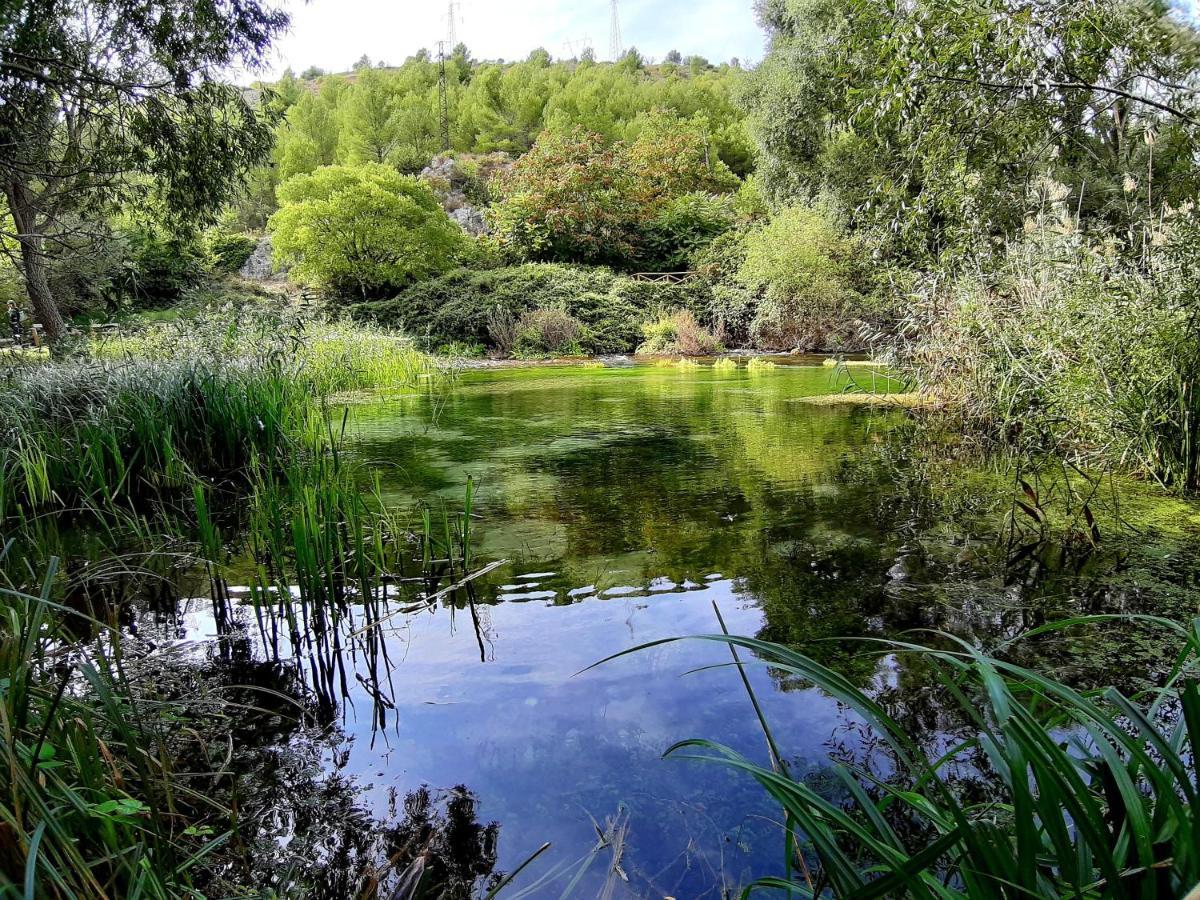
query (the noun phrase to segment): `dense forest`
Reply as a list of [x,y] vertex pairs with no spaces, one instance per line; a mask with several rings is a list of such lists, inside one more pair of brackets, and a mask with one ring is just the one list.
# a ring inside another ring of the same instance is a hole
[[[381,755],[342,771],[387,719],[468,715],[473,691],[513,689],[503,715],[534,729],[536,704],[562,703],[548,744],[577,754],[541,774],[595,788],[594,756],[642,802],[660,787],[627,761],[659,737],[644,719],[609,729],[653,679],[609,684],[600,724],[568,725],[586,704],[563,699],[600,657],[643,641],[634,619],[664,615],[656,597],[702,596],[754,715],[736,747],[700,741],[671,746],[730,764],[771,802],[783,853],[742,838],[742,822],[771,818],[725,782],[629,832],[629,808],[583,829],[596,843],[577,870],[562,861],[530,889],[631,896],[700,895],[691,856],[673,889],[625,864],[625,839],[724,817],[717,856],[755,860],[702,886],[836,897],[1195,896],[1197,804],[1196,496],[1200,483],[1200,25],[1168,1],[758,0],[764,58],[716,63],[684,53],[476,60],[467,48],[237,84],[230,71],[260,75],[289,18],[264,0],[20,0],[0,6],[0,292],[7,309],[0,377],[0,897],[501,897],[551,844],[498,864],[498,824],[479,821],[472,789],[390,791],[383,817],[357,779],[391,764]],[[540,636],[532,662],[442,703],[453,665],[417,665],[410,706],[390,682],[397,632],[445,607],[469,623],[471,661],[494,662],[491,622]],[[772,708],[842,722],[839,741],[782,754],[757,690]],[[601,641],[543,616],[627,602]],[[653,708],[657,727],[685,709],[733,723],[722,694]],[[436,718],[403,751],[452,758]],[[372,731],[357,749],[346,700],[356,690]],[[718,599],[756,636],[731,637]],[[549,805],[513,818],[553,827]],[[536,756],[532,743],[503,757],[515,768]],[[461,734],[490,734],[480,720],[460,720]],[[730,664],[696,657],[697,673]]]

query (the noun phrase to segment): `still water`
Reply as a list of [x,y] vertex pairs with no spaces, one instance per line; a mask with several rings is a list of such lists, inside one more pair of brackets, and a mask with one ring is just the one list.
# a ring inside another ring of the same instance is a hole
[[[731,632],[798,645],[902,710],[915,734],[937,738],[938,711],[910,701],[920,691],[920,672],[858,640],[934,628],[990,645],[1058,615],[1116,609],[1179,613],[1189,606],[1196,518],[1182,503],[1142,515],[1135,542],[1105,541],[1102,549],[1036,540],[1010,525],[1012,478],[997,467],[949,465],[895,437],[903,411],[812,400],[845,389],[845,378],[819,366],[783,366],[766,371],[650,368],[525,368],[469,372],[448,392],[372,399],[349,407],[349,446],[366,484],[378,472],[387,505],[408,512],[423,503],[461,512],[469,478],[474,485],[473,568],[507,560],[475,585],[474,601],[389,619],[369,647],[348,640],[338,668],[334,732],[319,762],[352,792],[357,810],[399,829],[436,808],[452,838],[447,867],[463,882],[487,886],[548,844],[501,896],[727,897],[756,877],[782,873],[783,847],[777,813],[753,782],[716,765],[662,754],[683,738],[709,738],[767,764],[763,734],[726,647],[701,640],[667,643],[593,666],[603,659],[657,639],[718,632],[717,608]],[[756,664],[746,671],[792,769],[816,785],[831,784],[829,766],[869,762],[874,749],[855,721],[821,692]],[[1151,678],[1153,647],[1089,641],[1086,649],[1035,644],[1027,654],[1086,679],[1090,667]],[[1145,512],[1135,497],[1121,507],[1126,519]],[[197,638],[209,627],[197,611],[189,625]]]

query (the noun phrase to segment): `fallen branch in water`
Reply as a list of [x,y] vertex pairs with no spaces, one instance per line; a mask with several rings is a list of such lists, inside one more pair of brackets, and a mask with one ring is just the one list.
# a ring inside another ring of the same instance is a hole
[[419,603],[409,605],[396,610],[373,622],[369,623],[351,634],[351,637],[357,637],[373,628],[381,625],[398,615],[406,614],[430,608],[444,597],[464,587],[470,583],[504,565],[508,564],[510,560],[502,559],[491,563],[479,570],[466,576],[459,581],[437,592]]

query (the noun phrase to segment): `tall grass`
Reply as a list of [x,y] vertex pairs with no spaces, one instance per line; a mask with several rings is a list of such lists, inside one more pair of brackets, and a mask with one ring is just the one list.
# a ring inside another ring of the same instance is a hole
[[101,509],[155,492],[185,487],[197,476],[225,475],[243,466],[254,454],[273,456],[311,425],[311,390],[280,366],[267,360],[225,365],[202,361],[60,362],[11,374],[0,392],[0,430],[10,451],[0,459],[0,518],[50,507]]
[[1131,469],[1176,490],[1200,489],[1200,294],[1195,260],[1200,259],[1200,222],[1192,212],[1173,213],[1132,239],[1083,235],[1070,212],[1048,210],[996,259],[989,258],[954,278],[929,281],[925,291],[910,303],[898,359],[927,391],[948,402],[946,409],[959,412],[967,430],[1015,448],[1024,455],[1063,457],[1083,466]]
[[[0,587],[0,806],[0,896],[35,898],[176,897],[189,893],[190,870],[230,836],[200,821],[230,822],[232,814],[173,772],[173,759],[154,705],[136,701],[123,673],[119,634],[108,624],[65,609],[50,599],[56,569],[53,562],[37,595]],[[78,644],[80,628],[93,632],[94,639]]]
[[14,368],[0,374],[0,435],[9,451],[0,458],[0,521],[50,508],[87,508],[100,511],[166,491],[186,490],[194,479],[234,477],[256,458],[276,459],[296,442],[307,443],[321,427],[321,401],[340,392],[370,388],[412,387],[424,378],[435,384],[444,374],[434,362],[400,337],[366,329],[259,318],[246,322],[204,321],[160,326],[135,336],[110,340],[96,346],[96,358],[54,362],[42,366]]
[[[742,895],[775,888],[798,896],[954,898],[963,897],[1082,897],[1147,898],[1184,896],[1200,883],[1200,799],[1195,762],[1200,740],[1200,692],[1194,679],[1200,656],[1200,619],[1186,627],[1155,618],[1181,649],[1167,684],[1146,696],[1128,696],[1116,688],[1086,693],[942,634],[939,639],[950,649],[933,649],[906,642],[882,641],[881,652],[913,657],[936,674],[943,721],[956,720],[947,745],[931,747],[917,741],[885,706],[835,671],[788,647],[724,634],[704,638],[753,652],[762,663],[811,683],[858,716],[887,749],[894,771],[885,779],[863,765],[833,765],[837,795],[791,777],[785,764],[761,765],[712,740],[689,739],[672,746],[666,754],[718,763],[753,777],[777,804],[788,823],[789,863],[778,876],[757,880]],[[787,744],[761,719],[771,748]],[[1083,619],[1060,622],[1028,634],[1080,624]]]

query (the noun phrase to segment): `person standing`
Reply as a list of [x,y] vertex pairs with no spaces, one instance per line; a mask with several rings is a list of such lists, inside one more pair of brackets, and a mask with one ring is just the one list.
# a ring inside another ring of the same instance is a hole
[[22,339],[21,312],[13,300],[9,300],[7,304],[7,312],[12,338],[17,346],[21,346],[23,342]]

